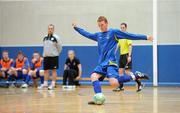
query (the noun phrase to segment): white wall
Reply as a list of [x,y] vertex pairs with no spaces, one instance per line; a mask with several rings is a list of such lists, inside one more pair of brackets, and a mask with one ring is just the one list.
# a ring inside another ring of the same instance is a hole
[[[97,17],[101,15],[105,15],[109,19],[110,27],[119,27],[120,22],[127,22],[128,24],[129,32],[141,33],[148,34],[152,34],[152,0],[70,0],[48,1],[38,1],[32,0],[34,1],[30,1],[24,2],[26,1],[17,2],[19,1],[9,2],[0,2],[2,11],[2,15],[1,20],[2,18],[1,40],[3,46],[12,45],[10,46],[17,45],[38,45],[42,44],[42,37],[46,34],[47,26],[50,23],[55,24],[56,29],[56,33],[60,35],[62,39],[64,45],[94,45],[95,43],[87,39],[83,38],[74,31],[71,26],[71,22],[74,20],[77,20],[79,25],[88,30],[94,32],[99,30],[96,24]],[[141,41],[143,42],[138,42],[143,44],[148,42]]]
[[180,43],[180,0],[158,0],[158,43],[163,44],[167,44],[167,43],[171,44]]

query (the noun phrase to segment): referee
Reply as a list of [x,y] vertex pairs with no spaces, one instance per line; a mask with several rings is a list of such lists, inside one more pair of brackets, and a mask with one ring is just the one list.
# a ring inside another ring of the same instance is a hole
[[[130,75],[132,67],[132,57],[131,59],[132,53],[132,40],[124,39],[119,39],[118,41],[118,45],[120,49],[120,53],[119,66],[120,67],[119,70],[119,74],[122,75],[124,74],[124,72],[128,75]],[[127,32],[127,24],[125,23],[121,23],[120,27],[121,31],[126,32]],[[120,86],[113,90],[114,91],[122,91],[124,90],[124,86],[122,83]],[[138,80],[136,80],[136,82],[138,85],[138,90],[136,91],[141,91],[142,87],[141,89],[142,86],[140,81]]]
[[[118,41],[118,45],[120,48],[120,52],[119,67],[120,67],[119,70],[119,74],[122,75],[124,74],[124,72],[129,75],[130,71],[131,73],[132,65],[132,61],[131,57],[132,53],[132,40],[125,39],[121,39]],[[121,23],[120,28],[123,32],[128,32],[126,31],[127,29],[127,24],[125,23]]]
[[[44,84],[39,87],[38,88],[38,89],[47,88],[49,89],[47,90],[53,90],[55,86],[57,74],[57,70],[59,67],[59,54],[60,54],[62,49],[62,45],[59,37],[55,34],[54,33],[55,26],[53,24],[49,24],[51,25],[48,25],[48,35],[45,36],[43,40],[43,49],[44,65]],[[52,71],[52,81],[50,86],[48,87],[49,71]]]

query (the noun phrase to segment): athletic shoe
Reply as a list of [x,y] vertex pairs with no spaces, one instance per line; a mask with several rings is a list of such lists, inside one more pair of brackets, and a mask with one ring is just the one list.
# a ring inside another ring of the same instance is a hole
[[142,87],[140,86],[137,87],[139,88],[135,91],[138,92],[142,91]]
[[112,90],[115,92],[124,91],[124,87],[120,88],[121,87],[118,87]]
[[44,86],[44,84],[42,84],[36,88],[39,90],[47,89],[48,86]]
[[16,88],[14,87],[20,88],[21,85],[17,86],[19,85],[15,82],[17,81],[13,81],[9,83],[9,87],[12,88]]
[[142,90],[144,86],[143,84],[139,85],[138,84],[138,88],[136,92],[138,92],[142,91]]
[[147,74],[139,72],[140,71],[136,71],[135,74],[137,80],[141,79],[148,80],[149,78]]
[[136,92],[140,92],[142,89],[141,85],[142,85],[141,81],[137,80],[136,81],[138,88],[136,91]]
[[140,82],[142,81],[137,80],[136,81],[138,88],[136,91],[137,92],[143,91],[142,90],[144,86],[145,85]]
[[21,88],[28,88],[28,84],[25,83],[21,85]]
[[76,88],[76,86],[74,85],[63,85],[62,88],[64,90],[75,90]]
[[122,83],[120,83],[120,86],[113,90],[115,92],[124,91],[124,84]]
[[50,85],[48,88],[48,90],[54,90],[55,86]]

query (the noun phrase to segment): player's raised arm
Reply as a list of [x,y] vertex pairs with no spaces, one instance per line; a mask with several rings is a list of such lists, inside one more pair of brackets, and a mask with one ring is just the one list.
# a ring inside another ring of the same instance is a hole
[[97,39],[96,34],[92,33],[90,33],[81,28],[77,27],[76,23],[72,23],[73,28],[80,34],[83,36],[95,41],[97,41]]
[[143,34],[136,34],[125,32],[123,32],[117,29],[114,30],[114,31],[116,38],[120,39],[124,39],[137,40],[148,40],[153,41],[153,37],[152,36],[148,36]]

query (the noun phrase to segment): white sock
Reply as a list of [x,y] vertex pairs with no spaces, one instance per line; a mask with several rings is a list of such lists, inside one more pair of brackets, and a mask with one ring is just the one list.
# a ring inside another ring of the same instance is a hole
[[48,81],[44,81],[44,86],[48,86]]
[[54,87],[56,82],[57,81],[52,81],[51,85]]
[[135,75],[131,72],[130,71],[130,76],[131,76],[133,80],[137,80],[136,79]]

